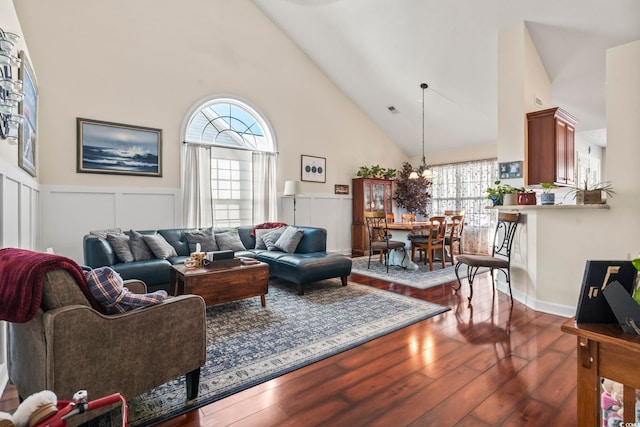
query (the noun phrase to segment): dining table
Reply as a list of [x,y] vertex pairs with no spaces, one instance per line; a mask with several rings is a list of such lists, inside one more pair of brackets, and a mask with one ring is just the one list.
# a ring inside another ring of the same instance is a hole
[[[412,222],[390,222],[386,225],[389,230],[393,230],[392,237],[393,240],[397,240],[404,241],[407,252],[410,254],[411,242],[408,236],[414,232],[418,233],[422,230],[429,229],[431,222],[429,221],[414,221]],[[450,260],[450,256],[448,248],[445,248],[445,259],[448,263]]]

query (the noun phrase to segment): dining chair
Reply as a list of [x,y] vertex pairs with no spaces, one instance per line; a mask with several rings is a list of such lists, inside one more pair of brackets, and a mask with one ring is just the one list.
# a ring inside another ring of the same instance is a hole
[[462,236],[464,225],[464,216],[460,215],[452,215],[450,222],[447,223],[447,234],[445,238],[445,244],[448,248],[451,264],[454,265],[454,249],[457,248],[458,250],[458,255],[463,255],[462,242]]
[[[391,235],[388,228],[387,217],[384,212],[369,211],[365,211],[364,216],[366,221],[369,238],[369,251],[368,270],[370,267],[372,253],[379,252],[381,257],[384,256],[384,260],[388,273],[389,267],[389,252],[393,249],[405,249],[405,242],[391,240]],[[405,252],[403,259],[404,260]]]
[[494,292],[495,294],[495,283],[494,270],[502,271],[506,278],[509,288],[512,304],[513,300],[510,277],[510,264],[512,252],[512,247],[516,230],[520,217],[520,213],[512,213],[502,212],[498,214],[498,219],[494,235],[493,246],[491,255],[479,255],[465,254],[457,256],[457,262],[455,266],[455,271],[458,283],[458,287],[453,289],[457,292],[461,287],[459,271],[462,264],[467,264],[467,278],[469,282],[470,290],[469,301],[471,301],[473,294],[473,281],[480,267],[486,267],[490,269]]
[[465,210],[463,209],[461,210],[445,210],[444,213],[445,216],[464,215],[465,214]]
[[440,256],[442,265],[442,269],[446,267],[445,260],[445,246],[446,218],[443,216],[433,216],[429,218],[429,228],[427,230],[426,234],[418,234],[410,235],[409,237],[411,241],[411,259],[415,261],[415,250],[418,249],[421,259],[423,250],[425,255],[424,262],[425,266],[428,259],[431,272],[433,269],[433,262],[436,250],[440,250]]
[[414,214],[402,214],[401,219],[402,219],[402,223],[412,223],[416,221],[416,215]]

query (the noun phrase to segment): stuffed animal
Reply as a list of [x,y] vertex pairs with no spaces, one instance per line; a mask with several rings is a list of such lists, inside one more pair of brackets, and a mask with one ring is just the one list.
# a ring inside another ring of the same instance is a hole
[[44,390],[30,396],[22,402],[16,410],[13,415],[5,412],[0,412],[0,427],[28,427],[33,426],[49,417],[57,412],[57,397],[52,391]]

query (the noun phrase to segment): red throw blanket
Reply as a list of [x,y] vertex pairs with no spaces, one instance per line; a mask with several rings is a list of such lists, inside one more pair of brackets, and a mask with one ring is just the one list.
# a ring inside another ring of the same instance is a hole
[[251,233],[251,236],[255,236],[255,230],[258,229],[267,229],[278,228],[287,226],[287,224],[286,223],[278,222],[266,222],[261,224],[255,225]]
[[84,272],[77,263],[70,259],[62,256],[13,248],[0,249],[0,320],[4,320],[9,322],[22,323],[29,321],[35,316],[41,304],[43,277],[46,272],[58,269],[65,269],[72,275],[94,309],[104,312],[96,302],[89,290]]

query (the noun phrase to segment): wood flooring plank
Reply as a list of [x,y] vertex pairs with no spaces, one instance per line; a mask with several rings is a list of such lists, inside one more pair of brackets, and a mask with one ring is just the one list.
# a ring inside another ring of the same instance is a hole
[[[516,301],[511,305],[509,296],[498,291],[494,294],[489,274],[476,277],[472,304],[467,300],[468,285],[464,282],[462,291],[455,293],[450,283],[423,290],[351,274],[350,281],[451,307],[450,311],[412,325],[331,357],[294,371],[157,425],[161,427],[238,426],[382,426],[458,426],[551,426],[574,427],[577,412],[576,375],[576,339],[559,331],[565,318],[535,311]],[[0,400],[0,411],[12,412],[19,404],[15,387],[8,385]]]

